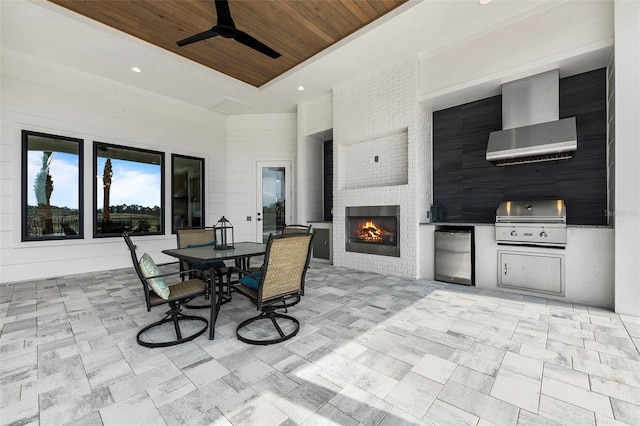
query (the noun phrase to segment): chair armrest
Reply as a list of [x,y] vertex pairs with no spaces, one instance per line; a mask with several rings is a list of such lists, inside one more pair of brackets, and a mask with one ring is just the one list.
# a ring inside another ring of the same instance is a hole
[[174,262],[169,262],[165,263],[157,264],[158,267],[162,267],[167,266],[176,265],[181,263],[181,261],[172,261]]
[[237,272],[244,276],[244,275],[249,276],[255,279],[259,280],[260,278],[260,276],[256,275],[255,276],[256,272],[261,272],[261,270],[257,271],[248,271],[237,268],[234,268],[234,272]]
[[171,276],[181,276],[186,275],[192,272],[202,272],[196,269],[189,269],[189,270],[173,272],[150,276],[146,276],[143,278],[148,279],[161,278]]

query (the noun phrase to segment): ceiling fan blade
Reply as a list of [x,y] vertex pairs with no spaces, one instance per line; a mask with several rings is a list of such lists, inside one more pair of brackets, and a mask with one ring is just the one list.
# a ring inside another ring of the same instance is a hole
[[192,36],[186,38],[177,42],[177,45],[181,47],[189,44],[210,38],[220,35],[212,29],[211,29]]
[[263,43],[244,32],[237,30],[231,16],[228,0],[215,0],[216,13],[218,21],[216,26],[209,30],[192,36],[177,42],[177,45],[181,47],[186,45],[220,35],[225,38],[232,38],[241,43],[253,49],[274,59],[278,58],[282,55]]
[[238,31],[237,35],[235,36],[235,40],[251,48],[272,58],[275,59],[282,55],[246,33],[242,31]]
[[218,21],[217,20],[217,25],[223,26],[236,27],[231,17],[230,9],[229,7],[228,0],[215,0],[215,5],[217,17]]

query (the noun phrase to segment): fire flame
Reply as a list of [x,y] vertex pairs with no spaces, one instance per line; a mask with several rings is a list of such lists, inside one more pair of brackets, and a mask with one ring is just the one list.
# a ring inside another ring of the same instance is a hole
[[373,221],[369,220],[364,223],[364,224],[357,234],[359,239],[367,241],[382,241],[382,231],[378,227]]

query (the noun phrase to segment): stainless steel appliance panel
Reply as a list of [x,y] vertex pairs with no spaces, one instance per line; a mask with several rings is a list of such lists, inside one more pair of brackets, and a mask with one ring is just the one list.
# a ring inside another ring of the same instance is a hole
[[435,279],[438,281],[469,285],[473,285],[473,270],[472,231],[468,230],[447,230],[443,229],[435,231]]
[[516,289],[564,296],[565,269],[564,268],[564,255],[551,252],[542,252],[540,249],[535,252],[522,252],[498,251],[498,287],[503,287]]
[[539,223],[543,222],[554,223],[566,223],[566,206],[563,200],[539,200],[535,201],[504,201],[499,204],[496,213],[496,222],[533,223]]
[[516,244],[565,247],[567,242],[566,227],[555,224],[542,224],[538,226],[530,225],[526,225],[502,223],[496,223],[495,229],[496,241],[500,244]]
[[566,216],[566,207],[563,200],[538,200],[536,201],[504,201],[497,207],[495,228],[496,240],[497,244],[522,245],[531,245],[545,247],[553,247],[564,248],[567,243]]

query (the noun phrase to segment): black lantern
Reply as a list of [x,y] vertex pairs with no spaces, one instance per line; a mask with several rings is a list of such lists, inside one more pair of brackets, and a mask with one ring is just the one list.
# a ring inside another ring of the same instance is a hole
[[219,220],[214,226],[215,244],[214,249],[219,250],[226,250],[234,248],[234,234],[233,227],[229,221],[223,215]]

